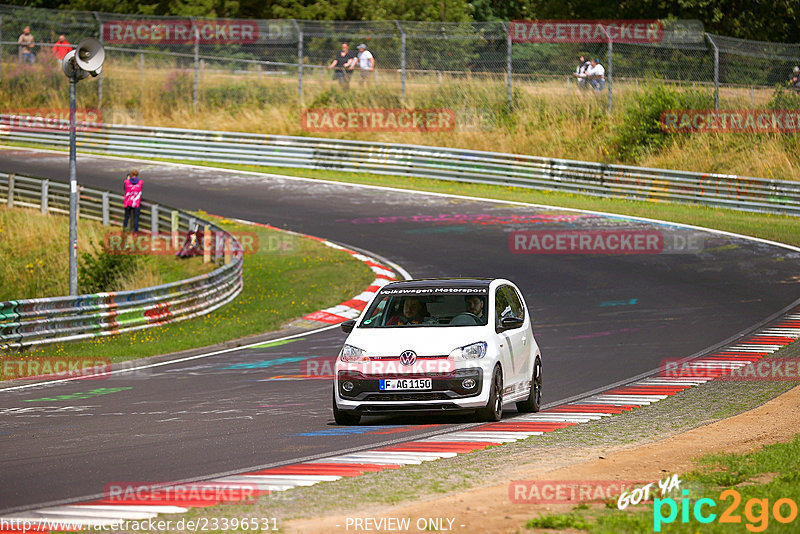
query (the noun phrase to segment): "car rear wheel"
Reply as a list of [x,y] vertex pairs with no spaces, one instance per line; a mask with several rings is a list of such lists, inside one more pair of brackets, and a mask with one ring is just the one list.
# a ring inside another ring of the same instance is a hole
[[502,396],[503,388],[501,371],[499,367],[495,367],[491,382],[489,396],[485,407],[478,409],[477,414],[478,420],[486,422],[496,422],[501,420],[503,408]]
[[517,411],[523,413],[537,412],[540,410],[542,386],[542,367],[541,360],[537,357],[534,363],[532,374],[531,387],[529,396],[526,400],[516,403]]
[[340,410],[336,404],[335,391],[333,392],[332,405],[335,421],[338,425],[349,426],[358,425],[361,418],[360,414],[349,411]]

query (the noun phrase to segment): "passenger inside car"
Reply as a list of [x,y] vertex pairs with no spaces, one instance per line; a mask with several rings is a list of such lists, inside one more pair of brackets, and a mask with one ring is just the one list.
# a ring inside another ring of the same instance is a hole
[[422,300],[416,297],[406,297],[403,304],[403,313],[392,316],[386,324],[389,326],[394,325],[417,324],[422,324],[428,314],[425,304]]

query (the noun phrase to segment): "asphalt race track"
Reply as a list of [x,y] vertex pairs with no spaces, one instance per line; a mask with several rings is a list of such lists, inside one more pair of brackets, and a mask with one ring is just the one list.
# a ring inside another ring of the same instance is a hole
[[[656,368],[663,359],[686,357],[751,327],[792,303],[798,296],[798,252],[738,238],[603,216],[507,204],[222,171],[140,163],[145,198],[171,206],[268,223],[371,251],[403,266],[415,277],[509,277],[520,286],[533,313],[536,336],[544,354],[544,401],[549,404]],[[278,376],[302,374],[308,358],[335,357],[345,336],[337,327],[272,347],[242,349],[199,359],[114,376],[104,381],[78,381],[0,392],[0,512],[37,507],[51,502],[102,494],[105,483],[125,481],[178,481],[274,464],[446,430],[469,419],[365,417],[360,427],[335,427],[330,408],[330,382],[323,379],[269,379]],[[549,230],[660,232],[669,249],[691,239],[693,249],[654,254],[513,254],[511,232]],[[5,149],[0,152],[0,170],[64,180],[68,172],[66,155]],[[80,184],[119,191],[132,162],[80,156],[78,163]],[[102,394],[62,400],[53,397],[88,391],[104,387]]]

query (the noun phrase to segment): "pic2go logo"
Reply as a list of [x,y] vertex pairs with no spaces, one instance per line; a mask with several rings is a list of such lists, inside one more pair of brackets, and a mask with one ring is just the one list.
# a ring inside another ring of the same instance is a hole
[[[681,523],[688,524],[691,512],[695,520],[703,524],[711,523],[717,519],[717,515],[711,511],[717,507],[717,502],[710,498],[700,498],[691,505],[688,497],[689,491],[683,489],[680,507],[673,498],[655,498],[653,511],[654,517],[653,526],[655,532],[660,532],[663,524],[672,524],[677,518],[679,511],[681,515]],[[798,510],[796,502],[789,498],[781,498],[775,501],[770,509],[769,499],[750,498],[744,505],[744,514],[747,521],[746,527],[749,532],[763,532],[768,528],[770,515],[779,523],[786,524],[793,522],[797,518]],[[731,503],[719,516],[718,523],[742,524],[742,517],[736,512],[741,502],[741,495],[737,490],[729,489],[720,493],[720,501],[731,499]],[[665,507],[669,509],[668,515],[664,515]]]

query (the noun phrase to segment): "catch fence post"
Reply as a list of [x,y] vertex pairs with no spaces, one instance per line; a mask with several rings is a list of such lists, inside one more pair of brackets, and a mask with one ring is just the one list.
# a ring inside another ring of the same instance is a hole
[[400,63],[401,71],[401,99],[405,100],[406,90],[406,34],[398,20],[395,20],[395,23],[398,29],[401,33],[401,65]]
[[[102,110],[103,92],[103,71],[101,70],[98,75],[97,80],[97,106],[98,110]],[[102,46],[103,43],[103,23],[98,12],[94,11],[93,14],[98,23],[99,29],[99,37],[98,39]]]
[[297,53],[298,57],[298,96],[301,107],[303,102],[303,52],[304,38],[302,29],[296,19],[291,19],[294,25],[298,35],[298,49]]
[[719,110],[719,49],[709,33],[705,33],[704,35],[713,48],[714,58],[714,75],[713,73],[714,81],[714,94],[715,110]]

